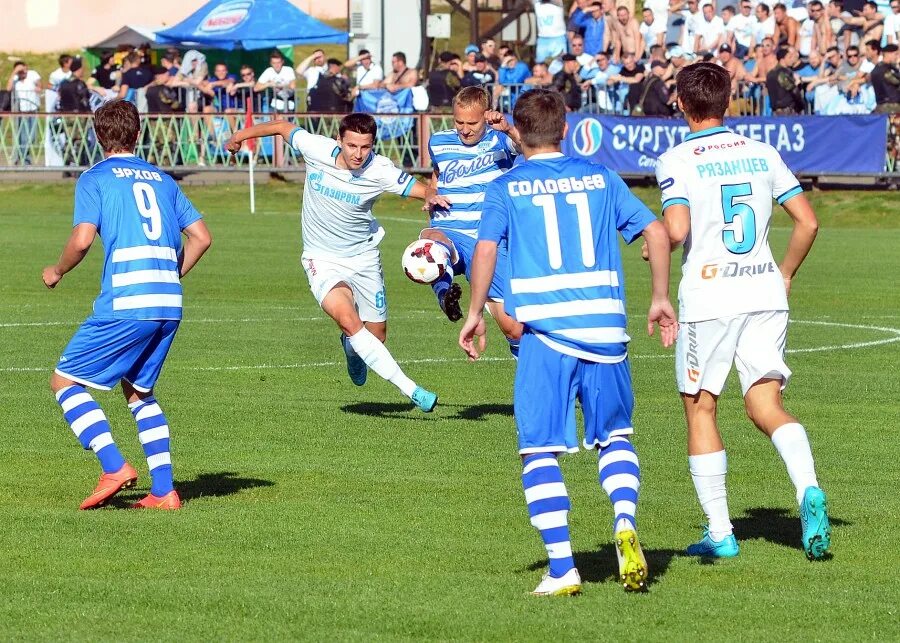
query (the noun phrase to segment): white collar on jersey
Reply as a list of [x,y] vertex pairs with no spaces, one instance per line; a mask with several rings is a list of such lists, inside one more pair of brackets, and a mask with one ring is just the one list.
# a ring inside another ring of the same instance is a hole
[[129,157],[133,157],[136,155],[133,153],[114,153],[116,154],[111,154],[106,157],[109,158],[116,158]]
[[546,153],[540,153],[531,155],[527,160],[543,160],[557,158],[564,156],[562,152],[550,152]]

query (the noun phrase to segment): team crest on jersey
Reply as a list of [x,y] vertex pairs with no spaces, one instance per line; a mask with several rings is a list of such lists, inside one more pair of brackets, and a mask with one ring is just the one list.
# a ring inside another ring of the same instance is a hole
[[491,150],[493,145],[493,141],[489,141],[485,140],[487,141],[482,141],[478,143],[477,148],[478,153],[485,153]]
[[699,146],[694,148],[693,153],[693,154],[698,156],[703,154],[706,150],[706,146]]

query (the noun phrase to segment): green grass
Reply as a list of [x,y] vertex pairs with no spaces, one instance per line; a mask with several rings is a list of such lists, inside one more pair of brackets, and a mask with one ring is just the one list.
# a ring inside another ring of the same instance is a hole
[[[734,380],[721,401],[721,423],[730,454],[730,505],[743,552],[737,559],[711,565],[678,555],[698,534],[702,518],[687,471],[684,422],[674,388],[671,355],[641,331],[648,298],[648,272],[634,246],[625,251],[636,399],[635,442],[642,464],[640,531],[654,577],[648,595],[626,595],[614,580],[615,556],[609,542],[611,509],[596,481],[596,456],[585,452],[564,459],[577,563],[586,582],[584,596],[569,600],[537,600],[528,596],[546,565],[544,550],[526,518],[510,403],[513,365],[493,328],[488,354],[500,361],[467,364],[454,344],[458,327],[442,319],[428,290],[408,282],[399,270],[399,252],[423,226],[417,205],[386,197],[377,208],[389,233],[382,245],[391,315],[389,346],[413,378],[441,393],[435,414],[414,413],[395,390],[375,376],[360,390],[348,383],[334,325],[317,309],[299,265],[298,187],[276,184],[260,188],[257,216],[247,214],[246,187],[227,186],[186,189],[212,228],[216,244],[185,282],[187,314],[156,391],[172,426],[175,472],[186,505],[180,513],[136,513],[120,508],[145,493],[149,482],[132,420],[118,392],[98,393],[123,451],[143,474],[138,486],[112,508],[86,513],[75,509],[94,484],[98,468],[91,454],[80,451],[46,385],[54,363],[97,292],[100,246],[52,293],[41,286],[40,270],[57,257],[70,227],[72,184],[0,185],[0,275],[0,562],[0,639],[303,639],[826,640],[898,640],[900,499],[897,494],[900,343],[794,353],[786,404],[807,425],[834,519],[833,560],[809,564],[798,547],[799,522],[790,483],[773,448],[744,418]],[[828,192],[811,195],[823,221],[819,240],[794,285],[792,317],[798,322],[791,326],[789,346],[798,349],[846,345],[896,337],[899,326],[900,221],[895,193]],[[787,241],[787,218],[779,213],[771,238],[778,255]],[[656,206],[656,190],[637,192]]]

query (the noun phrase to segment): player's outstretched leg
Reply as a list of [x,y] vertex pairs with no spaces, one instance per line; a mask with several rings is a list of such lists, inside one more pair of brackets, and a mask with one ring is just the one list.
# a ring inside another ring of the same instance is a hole
[[81,385],[62,379],[55,374],[52,386],[65,418],[84,449],[90,449],[95,453],[100,462],[103,472],[93,493],[84,500],[80,506],[81,510],[101,507],[122,489],[134,486],[138,476],[134,468],[125,461],[113,439],[109,423],[103,411],[90,394]]
[[561,596],[581,593],[581,580],[574,563],[567,519],[570,502],[556,455],[552,453],[537,453],[523,456],[522,480],[531,523],[539,531],[548,555],[549,569],[532,593],[537,596]]
[[353,384],[357,386],[363,386],[367,379],[368,368],[365,363],[354,350],[347,337],[343,332],[340,336],[341,345],[344,351],[347,362],[347,368],[348,374]]
[[420,238],[429,239],[445,248],[450,259],[446,267],[445,273],[431,285],[441,309],[452,323],[458,321],[463,317],[460,302],[462,294],[462,289],[460,285],[453,282],[455,271],[454,267],[459,263],[459,253],[454,243],[441,231],[434,229],[426,229],[421,233]]
[[131,507],[135,508],[178,509],[182,506],[177,492],[174,488],[170,449],[170,435],[168,423],[157,401],[151,393],[144,397],[131,401],[128,405],[137,424],[139,440],[143,448],[151,478],[151,493]]
[[608,444],[600,449],[598,457],[599,483],[613,503],[614,517],[614,536],[619,566],[619,577],[626,591],[641,591],[645,589],[648,576],[648,566],[636,534],[636,512],[640,479],[639,461],[632,445],[626,437],[618,436],[611,438]]

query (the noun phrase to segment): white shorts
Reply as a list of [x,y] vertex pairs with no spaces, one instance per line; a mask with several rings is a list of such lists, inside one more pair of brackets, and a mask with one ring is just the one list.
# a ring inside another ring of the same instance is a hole
[[750,387],[761,379],[781,379],[783,391],[792,373],[784,361],[788,316],[788,311],[764,311],[698,322],[687,322],[680,325],[676,349],[676,377],[679,391],[693,396],[702,389],[718,396],[722,392],[733,362],[737,369],[744,396]]
[[363,322],[384,322],[387,318],[387,310],[383,272],[378,249],[374,248],[353,257],[332,257],[310,256],[305,253],[301,256],[301,261],[307,276],[312,293],[320,305],[329,292],[339,283],[344,282],[350,286],[360,318]]

